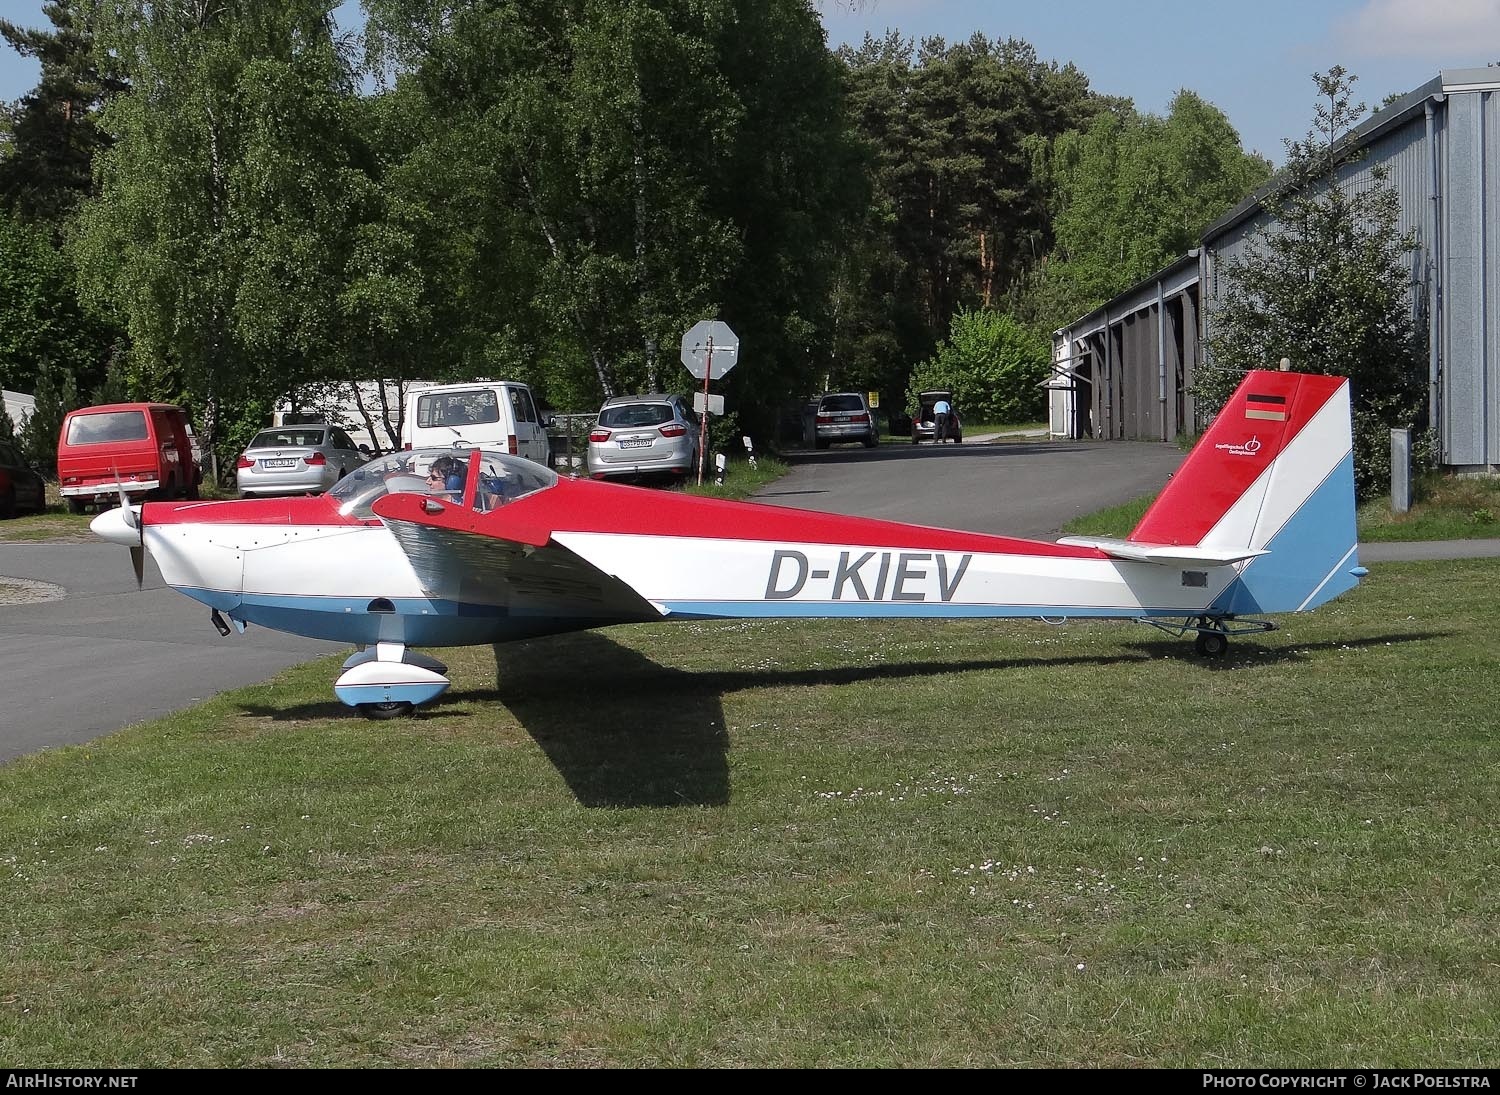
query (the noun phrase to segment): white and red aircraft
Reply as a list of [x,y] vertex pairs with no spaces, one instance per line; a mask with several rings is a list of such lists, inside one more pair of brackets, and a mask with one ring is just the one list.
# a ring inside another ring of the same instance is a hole
[[[206,604],[220,633],[252,624],[357,645],[334,687],[339,699],[373,717],[389,717],[431,700],[447,688],[446,666],[410,647],[485,644],[625,622],[742,617],[1131,618],[1179,635],[1194,633],[1199,654],[1222,656],[1231,634],[1271,629],[1273,623],[1245,616],[1308,610],[1353,587],[1366,572],[1357,561],[1349,390],[1344,378],[1282,372],[1252,371],[1131,534],[1124,540],[1072,537],[1049,543],[654,491],[563,477],[535,463],[490,449],[418,449],[379,457],[317,497],[135,505],[107,511],[92,522],[98,536],[133,547],[139,575],[142,548],[151,551],[167,584]],[[440,456],[460,457],[467,467],[462,490],[446,492],[425,474]]]

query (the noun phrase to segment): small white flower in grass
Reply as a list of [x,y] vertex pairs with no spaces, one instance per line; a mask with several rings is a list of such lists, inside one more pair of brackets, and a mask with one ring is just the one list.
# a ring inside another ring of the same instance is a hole
[[1079,971],[1085,970],[1085,963],[1079,962],[1075,968]]
[[107,851],[107,846],[100,845],[102,846],[96,846],[94,850],[96,853],[101,852]]

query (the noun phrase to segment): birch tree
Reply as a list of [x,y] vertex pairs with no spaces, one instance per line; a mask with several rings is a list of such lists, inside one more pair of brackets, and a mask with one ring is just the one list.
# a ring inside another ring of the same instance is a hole
[[113,141],[98,163],[99,192],[80,213],[77,253],[85,290],[114,304],[131,337],[128,364],[133,388],[156,397],[178,399],[196,410],[208,441],[227,455],[261,423],[275,393],[296,376],[322,367],[338,341],[332,324],[349,227],[361,191],[343,104],[353,95],[352,69],[336,44],[327,0],[79,0],[80,10],[130,89],[105,106],[99,123]]

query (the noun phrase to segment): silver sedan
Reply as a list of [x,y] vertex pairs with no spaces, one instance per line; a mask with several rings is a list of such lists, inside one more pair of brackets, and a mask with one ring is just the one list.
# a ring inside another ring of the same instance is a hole
[[366,462],[370,456],[358,448],[342,429],[324,424],[310,424],[267,429],[256,436],[237,461],[237,487],[241,497],[306,493],[323,493],[345,475]]

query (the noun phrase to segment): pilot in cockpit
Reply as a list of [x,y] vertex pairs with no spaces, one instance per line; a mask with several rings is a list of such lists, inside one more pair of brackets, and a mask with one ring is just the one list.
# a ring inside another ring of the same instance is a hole
[[428,492],[456,500],[462,498],[466,477],[466,467],[463,462],[445,454],[437,458],[432,464],[427,477]]

